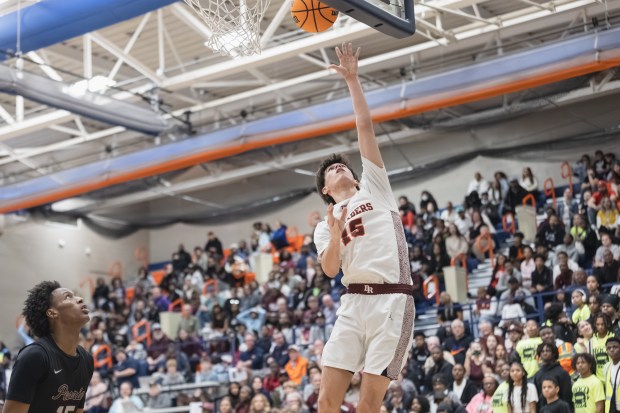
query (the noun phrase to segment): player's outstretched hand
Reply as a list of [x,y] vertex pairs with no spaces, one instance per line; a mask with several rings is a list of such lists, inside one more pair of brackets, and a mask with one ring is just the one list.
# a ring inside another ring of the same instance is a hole
[[330,203],[327,209],[327,218],[331,236],[339,239],[343,231],[347,213],[347,207],[344,207],[340,216],[340,219],[337,219],[334,215],[334,205]]
[[340,74],[344,79],[357,76],[358,70],[358,61],[361,49],[362,48],[358,47],[354,55],[352,43],[342,43],[342,49],[336,46],[335,50],[340,62],[340,65],[330,65],[329,68],[334,70]]

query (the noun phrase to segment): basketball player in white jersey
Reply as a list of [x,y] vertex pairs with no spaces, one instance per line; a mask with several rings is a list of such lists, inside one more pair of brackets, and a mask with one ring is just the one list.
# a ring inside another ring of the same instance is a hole
[[414,317],[413,293],[407,246],[398,210],[375,136],[369,109],[358,76],[358,60],[360,49],[353,53],[352,44],[343,44],[341,49],[335,48],[341,64],[329,66],[344,78],[351,94],[356,120],[359,147],[364,170],[359,180],[344,158],[335,154],[323,161],[317,173],[317,188],[323,199],[329,204],[327,218],[318,224],[314,237],[323,271],[332,278],[342,269],[344,275],[342,282],[347,288],[347,294],[343,295],[336,324],[322,355],[323,373],[319,397],[319,413],[338,413],[353,372],[364,371],[361,393],[357,411],[361,413],[378,413],[390,380],[396,379],[404,366],[412,341]]

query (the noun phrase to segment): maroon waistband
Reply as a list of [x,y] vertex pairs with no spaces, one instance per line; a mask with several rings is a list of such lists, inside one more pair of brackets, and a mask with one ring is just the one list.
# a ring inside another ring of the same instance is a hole
[[347,293],[356,294],[372,295],[389,294],[400,294],[413,295],[413,286],[406,284],[350,284],[347,288]]

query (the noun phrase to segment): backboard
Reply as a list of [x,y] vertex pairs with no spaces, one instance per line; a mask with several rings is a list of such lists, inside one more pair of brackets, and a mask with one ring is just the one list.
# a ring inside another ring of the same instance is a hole
[[415,34],[414,0],[320,0],[330,6],[379,31],[396,38],[404,38]]

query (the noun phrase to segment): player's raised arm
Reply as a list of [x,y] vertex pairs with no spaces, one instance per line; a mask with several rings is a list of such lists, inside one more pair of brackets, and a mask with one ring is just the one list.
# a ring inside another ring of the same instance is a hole
[[371,115],[363,91],[358,75],[358,60],[361,48],[358,48],[354,54],[352,43],[342,43],[342,49],[336,47],[336,53],[340,61],[340,65],[332,65],[328,68],[335,69],[345,80],[348,86],[352,99],[356,122],[360,152],[361,156],[367,159],[379,167],[384,166],[374,132]]

